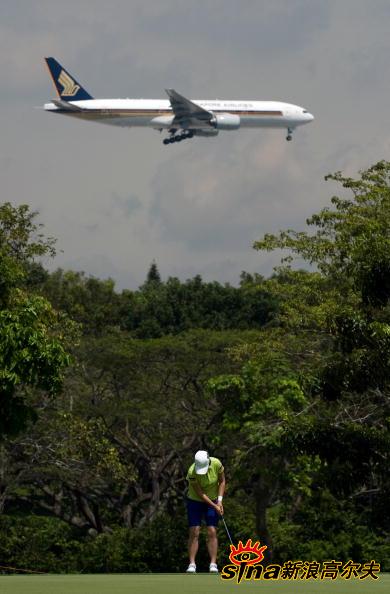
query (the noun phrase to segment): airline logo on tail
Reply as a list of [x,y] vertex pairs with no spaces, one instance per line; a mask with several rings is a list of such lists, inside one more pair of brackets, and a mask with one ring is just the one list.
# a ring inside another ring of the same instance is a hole
[[75,96],[79,90],[80,86],[76,84],[74,80],[62,69],[58,79],[59,84],[63,87],[63,91],[61,92],[61,96]]

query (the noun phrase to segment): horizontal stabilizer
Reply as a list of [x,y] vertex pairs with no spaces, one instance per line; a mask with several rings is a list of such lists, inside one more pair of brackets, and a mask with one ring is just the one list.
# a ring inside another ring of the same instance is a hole
[[85,111],[85,110],[69,102],[58,99],[54,99],[53,98],[52,103],[58,107],[67,111],[76,112],[81,112]]

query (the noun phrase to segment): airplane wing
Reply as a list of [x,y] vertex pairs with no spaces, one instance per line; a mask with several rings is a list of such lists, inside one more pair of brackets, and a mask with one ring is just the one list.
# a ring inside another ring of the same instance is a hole
[[209,123],[213,117],[213,113],[205,109],[176,92],[174,89],[166,89],[175,117],[178,123],[183,126],[198,123]]

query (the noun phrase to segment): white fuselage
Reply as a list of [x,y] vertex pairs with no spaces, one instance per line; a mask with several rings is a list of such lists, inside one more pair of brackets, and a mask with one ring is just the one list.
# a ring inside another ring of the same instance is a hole
[[[69,102],[70,106],[78,107],[82,111],[70,111],[52,103],[45,104],[45,110],[87,120],[116,126],[129,127],[147,126],[157,129],[171,128],[173,124],[172,119],[174,114],[169,100],[139,99],[93,99],[89,100]],[[271,101],[201,100],[193,100],[194,103],[215,114],[233,114],[239,117],[240,127],[251,128],[267,127],[272,128],[286,128],[292,130],[296,127],[311,122],[314,117],[303,108],[296,105],[280,102]],[[191,128],[201,130],[210,128],[209,124],[200,122],[195,125],[191,124]]]

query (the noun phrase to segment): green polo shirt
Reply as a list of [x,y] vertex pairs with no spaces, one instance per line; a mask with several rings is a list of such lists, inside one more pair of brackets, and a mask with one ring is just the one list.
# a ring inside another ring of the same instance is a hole
[[224,468],[220,460],[210,456],[210,462],[207,474],[200,475],[195,473],[195,463],[192,464],[189,469],[186,477],[189,483],[188,498],[198,501],[203,501],[201,497],[199,497],[195,490],[194,485],[196,481],[204,493],[212,500],[217,499],[218,493],[219,479],[220,475],[224,472]]

